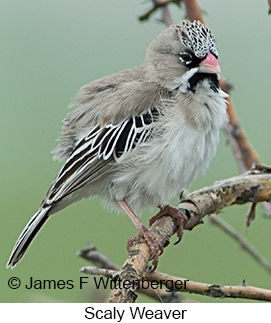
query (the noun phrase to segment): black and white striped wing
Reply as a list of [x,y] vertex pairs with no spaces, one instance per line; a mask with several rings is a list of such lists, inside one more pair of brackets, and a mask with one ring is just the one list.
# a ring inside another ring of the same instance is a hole
[[109,163],[115,162],[118,163],[125,159],[130,151],[145,141],[151,135],[151,131],[156,121],[160,115],[160,111],[156,107],[138,116],[135,116],[119,124],[112,124],[102,127],[97,126],[92,129],[89,134],[82,139],[77,145],[67,161],[61,170],[53,184],[49,190],[45,202],[47,205],[53,203],[74,192],[86,184],[96,180],[107,172],[110,168]]

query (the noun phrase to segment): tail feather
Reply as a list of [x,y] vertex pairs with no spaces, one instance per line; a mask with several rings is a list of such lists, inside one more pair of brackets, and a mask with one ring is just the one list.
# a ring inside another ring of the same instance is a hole
[[9,267],[13,268],[18,263],[37,234],[48,218],[48,213],[51,207],[47,207],[45,208],[40,208],[34,215],[30,220],[22,232],[17,241],[12,251],[11,255],[7,264],[7,268]]

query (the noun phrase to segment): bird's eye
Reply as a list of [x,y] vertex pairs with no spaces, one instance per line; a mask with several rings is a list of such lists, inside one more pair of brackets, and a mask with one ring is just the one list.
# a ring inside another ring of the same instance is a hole
[[183,64],[184,63],[186,65],[190,64],[192,62],[193,58],[192,54],[188,52],[182,52],[179,54],[179,58]]

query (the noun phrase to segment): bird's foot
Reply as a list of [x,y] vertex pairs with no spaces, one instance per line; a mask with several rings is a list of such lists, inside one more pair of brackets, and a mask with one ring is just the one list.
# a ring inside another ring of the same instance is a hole
[[154,222],[160,218],[165,215],[169,215],[175,220],[177,228],[177,235],[178,239],[174,244],[174,245],[178,244],[181,240],[183,235],[183,231],[184,227],[188,221],[186,214],[176,208],[167,205],[164,207],[159,209],[161,210],[149,220],[149,225],[151,226]]
[[159,255],[161,255],[163,251],[163,245],[160,244],[156,239],[152,233],[142,224],[140,229],[139,230],[139,235],[136,236],[129,239],[127,243],[127,250],[129,251],[132,245],[139,242],[142,238],[143,239],[145,240],[151,252],[151,256],[150,259],[152,259],[152,266],[151,271],[153,271],[157,268]]

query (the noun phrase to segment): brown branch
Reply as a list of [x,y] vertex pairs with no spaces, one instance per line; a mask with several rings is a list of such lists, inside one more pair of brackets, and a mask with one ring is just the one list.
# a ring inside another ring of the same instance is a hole
[[262,267],[266,269],[269,274],[271,274],[271,263],[268,262],[251,244],[234,229],[225,221],[221,218],[213,214],[209,216],[209,219],[212,224],[216,225],[237,242],[243,249],[259,263]]
[[[254,202],[271,201],[271,175],[268,170],[254,170],[243,175],[239,176],[215,183],[214,185],[194,192],[189,195],[185,201],[181,202],[177,207],[188,215],[189,219],[184,229],[191,229],[201,223],[203,216],[215,213],[219,213],[221,209],[234,204],[242,204],[253,201]],[[147,244],[141,239],[137,244],[135,244],[123,266],[120,273],[120,279],[129,281],[138,280],[143,276],[150,259],[150,251]],[[169,244],[169,240],[176,230],[174,219],[169,216],[164,216],[153,224],[150,229],[157,241],[165,247]],[[118,289],[111,291],[107,300],[109,302],[134,302],[136,299],[136,288]]]
[[224,125],[224,130],[226,134],[229,145],[230,145],[233,152],[233,154],[236,160],[237,165],[239,169],[239,173],[244,173],[247,169],[246,165],[243,159],[243,155],[240,149],[238,142],[235,140],[233,135],[232,135],[234,132],[232,125],[230,123],[226,123],[228,124]]
[[198,213],[197,209],[198,208],[203,216],[215,213],[219,213],[221,209],[228,207],[234,204],[244,204],[250,202],[258,203],[265,201],[271,202],[271,174],[259,171],[255,169],[242,175],[225,180],[217,182],[212,186],[201,189],[190,194],[187,198],[195,204],[185,202],[181,202],[177,208],[186,209],[194,215],[188,222],[185,228],[193,228],[198,223],[201,218]]
[[[202,283],[189,280],[186,284],[186,289],[184,289],[180,292],[186,292],[199,294],[217,298],[240,298],[257,300],[264,301],[271,301],[271,290],[250,286],[243,284],[236,286],[226,286],[210,284]],[[174,286],[176,281],[184,281],[187,279],[173,276],[167,274],[158,272],[154,272],[146,277],[150,280],[162,281],[163,280],[168,281],[172,281]]]
[[77,255],[83,258],[92,263],[96,266],[100,268],[108,269],[117,271],[120,270],[120,267],[115,264],[108,258],[98,251],[94,245],[92,244],[88,244],[88,245],[79,251],[78,251]]
[[247,170],[251,168],[255,164],[261,164],[260,158],[258,154],[249,141],[238,120],[231,98],[230,97],[227,99],[228,103],[228,110],[229,120],[228,127],[224,128],[228,136],[229,140],[241,172],[244,171],[244,167]]
[[[236,286],[226,286],[210,284],[192,281],[185,278],[178,277],[159,272],[155,272],[146,275],[146,279],[150,282],[160,282],[169,288],[168,284],[170,283],[170,287],[174,290],[182,293],[193,293],[207,296],[217,298],[235,298],[250,299],[264,301],[271,301],[271,290],[264,289],[243,284]],[[93,267],[83,267],[80,272],[90,275],[101,275],[113,279],[118,275],[118,271]],[[159,290],[159,294],[165,297],[167,292],[160,288],[151,290],[154,292]],[[180,290],[176,288],[174,289],[174,286],[180,286],[180,281],[185,282],[185,288]]]
[[[130,251],[128,257],[125,262],[121,270],[119,277],[121,281],[135,281],[140,280],[144,273],[149,261],[151,257],[150,249],[145,241],[141,239],[140,241],[133,246]],[[164,216],[158,220],[151,226],[150,230],[153,234],[159,244],[166,246],[169,242],[169,238],[173,235],[176,230],[175,224],[173,220],[170,216]],[[136,288],[130,287],[131,288],[116,289],[111,291],[107,299],[107,302],[122,303],[131,302],[135,302],[137,297],[136,292]]]
[[184,0],[184,2],[188,19],[192,21],[194,20],[198,20],[204,23],[204,18],[203,13],[197,1],[195,0]]
[[152,3],[152,7],[149,8],[145,13],[141,14],[138,18],[141,22],[142,21],[148,20],[153,13],[160,9],[162,9],[162,21],[167,25],[173,24],[173,21],[171,16],[168,10],[168,5],[171,3],[176,4],[174,5],[180,6],[181,0],[153,0]]

